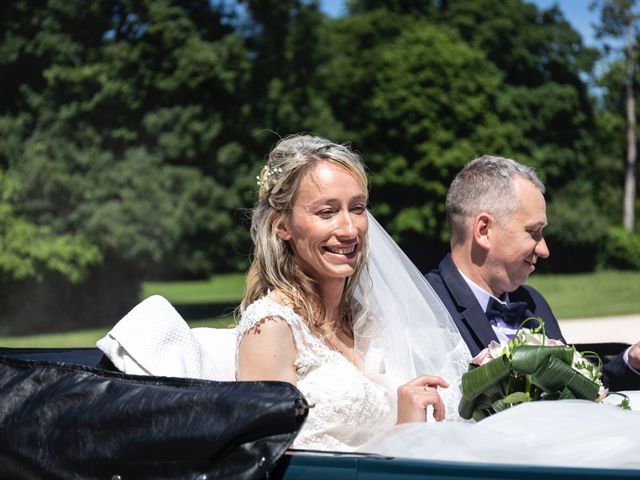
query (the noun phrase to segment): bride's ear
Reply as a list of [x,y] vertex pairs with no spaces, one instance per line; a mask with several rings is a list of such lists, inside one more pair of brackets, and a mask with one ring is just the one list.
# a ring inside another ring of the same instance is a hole
[[286,241],[290,240],[291,238],[291,234],[290,234],[287,226],[284,220],[280,220],[282,221],[279,221],[275,228],[276,233],[281,240]]

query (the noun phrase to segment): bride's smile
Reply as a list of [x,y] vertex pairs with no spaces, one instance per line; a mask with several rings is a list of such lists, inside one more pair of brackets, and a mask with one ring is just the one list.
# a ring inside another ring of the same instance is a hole
[[366,202],[367,196],[365,188],[351,172],[340,166],[327,162],[320,162],[317,166],[305,174],[301,179],[298,193],[292,206],[289,219],[284,222],[279,231],[280,237],[288,242],[296,257],[306,273],[320,283],[343,279],[353,274],[362,255],[363,247],[368,228],[366,212]]

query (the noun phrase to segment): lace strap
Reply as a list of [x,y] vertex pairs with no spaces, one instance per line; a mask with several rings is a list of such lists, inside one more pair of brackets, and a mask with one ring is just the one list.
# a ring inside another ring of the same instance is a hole
[[238,335],[238,341],[259,322],[266,318],[280,318],[284,320],[293,328],[297,328],[301,322],[300,317],[290,308],[277,303],[265,296],[248,306],[241,316],[237,329]]
[[280,318],[287,322],[292,331],[296,348],[299,356],[305,357],[309,355],[314,356],[326,351],[329,348],[321,342],[309,329],[304,320],[289,307],[281,305],[270,298],[265,296],[249,305],[243,313],[237,327],[237,345],[239,346],[243,336],[259,322],[266,318]]

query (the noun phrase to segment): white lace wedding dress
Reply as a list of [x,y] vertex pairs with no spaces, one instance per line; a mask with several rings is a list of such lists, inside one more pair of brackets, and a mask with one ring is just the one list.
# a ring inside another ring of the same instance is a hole
[[341,354],[331,349],[314,335],[303,320],[291,308],[278,304],[266,296],[247,307],[241,318],[238,328],[238,345],[246,332],[262,319],[275,316],[286,321],[292,330],[298,357],[295,362],[297,386],[312,407],[307,419],[294,443],[294,448],[340,451],[351,451],[365,444],[371,437],[392,427],[395,422],[395,394],[382,376],[371,378],[362,373]]

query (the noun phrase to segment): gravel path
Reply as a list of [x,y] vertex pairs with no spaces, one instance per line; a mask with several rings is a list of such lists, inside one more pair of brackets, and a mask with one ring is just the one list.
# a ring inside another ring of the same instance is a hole
[[573,343],[608,342],[623,342],[631,344],[637,343],[640,339],[640,314],[599,318],[579,319],[568,319],[559,321],[564,336],[568,342]]

